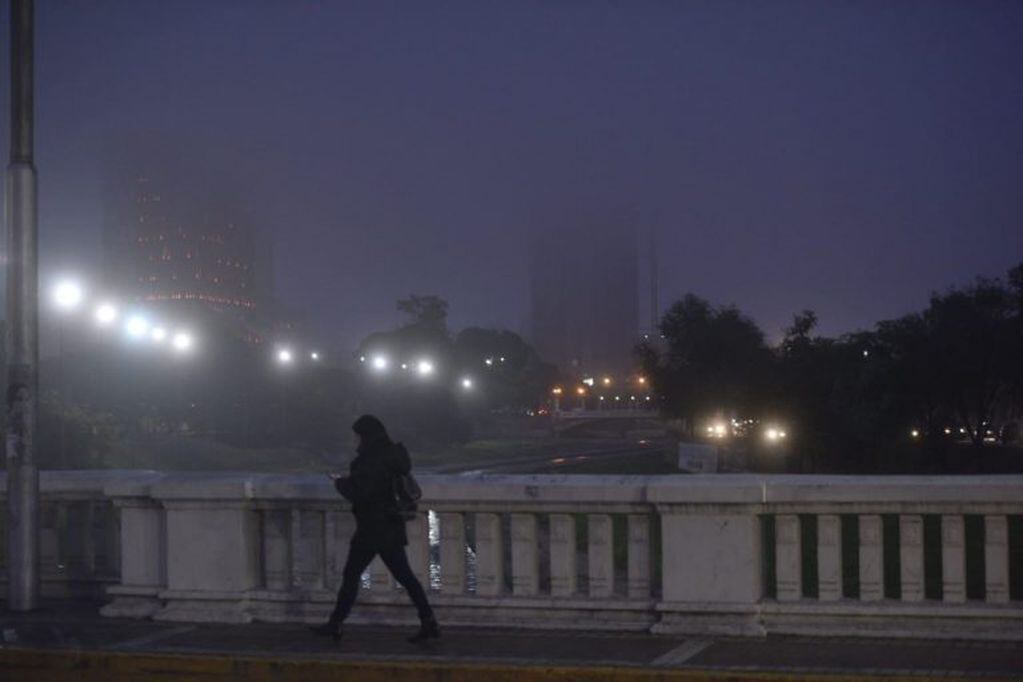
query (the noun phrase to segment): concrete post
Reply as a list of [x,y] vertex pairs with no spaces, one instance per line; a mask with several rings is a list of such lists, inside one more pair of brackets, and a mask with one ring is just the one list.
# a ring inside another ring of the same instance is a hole
[[880,515],[861,515],[858,520],[859,528],[859,563],[860,597],[861,601],[878,601],[884,599],[884,592],[882,520]]
[[966,586],[965,529],[964,518],[960,515],[942,515],[941,520],[943,601],[953,603],[962,603],[966,601]]
[[8,578],[8,608],[13,611],[29,611],[37,607],[39,592],[39,478],[35,455],[38,378],[38,251],[36,177],[33,158],[34,89],[33,79],[34,5],[32,0],[12,0],[10,18],[11,50],[11,139],[6,191],[7,259],[7,310],[6,349],[8,358],[6,407],[7,425],[5,452],[7,462]]
[[612,518],[607,514],[589,514],[587,518],[588,524],[588,542],[589,596],[593,598],[607,598],[613,594],[614,582]]
[[988,515],[984,517],[985,541],[985,593],[987,602],[1004,604],[1009,602],[1009,569],[1008,546],[1008,524],[1006,515]]
[[539,587],[537,540],[537,520],[535,514],[523,513],[515,513],[511,515],[512,555],[512,580],[513,594],[517,596],[531,596],[537,594]]
[[428,520],[427,512],[423,511],[405,525],[409,544],[407,550],[409,562],[413,572],[421,583],[425,590],[430,591],[429,560],[429,543]]
[[644,514],[629,514],[628,519],[628,553],[627,576],[627,591],[629,599],[649,599],[651,595],[650,536],[650,517]]
[[569,514],[550,514],[550,553],[551,595],[557,597],[569,597],[575,594],[577,590],[577,571],[576,528],[575,517]]
[[462,513],[440,513],[440,527],[441,543],[440,547],[441,591],[444,594],[460,595],[465,593],[466,582],[465,528]]
[[476,564],[477,581],[476,586],[476,594],[482,596],[497,596],[502,593],[504,583],[503,544],[501,534],[500,515],[492,513],[476,513],[475,518]]
[[824,601],[836,601],[842,599],[842,567],[841,522],[839,515],[823,514],[818,517],[818,566],[819,600]]
[[901,591],[901,597],[903,601],[911,602],[922,601],[924,597],[924,567],[923,544],[923,518],[919,515],[901,515],[899,519],[900,537]]
[[776,555],[777,599],[781,601],[795,601],[802,598],[802,572],[800,523],[798,515],[776,515]]

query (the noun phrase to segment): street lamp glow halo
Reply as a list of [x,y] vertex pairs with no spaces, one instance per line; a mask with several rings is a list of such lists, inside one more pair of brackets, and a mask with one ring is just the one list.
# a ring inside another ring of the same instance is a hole
[[53,300],[60,309],[67,311],[77,308],[84,298],[84,291],[80,284],[71,279],[64,279],[57,282],[53,289]]
[[194,343],[191,335],[186,332],[176,332],[172,339],[172,344],[175,349],[180,352],[185,352],[191,349]]
[[128,318],[125,324],[125,331],[130,338],[138,340],[143,338],[150,331],[150,323],[145,317],[139,314],[134,314]]
[[118,311],[115,305],[109,302],[101,302],[96,308],[94,312],[94,316],[96,323],[102,326],[106,326],[111,324],[117,319]]

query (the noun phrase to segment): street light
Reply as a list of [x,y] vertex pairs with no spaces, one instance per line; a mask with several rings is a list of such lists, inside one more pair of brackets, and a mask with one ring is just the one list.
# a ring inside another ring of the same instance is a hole
[[82,301],[84,297],[84,293],[82,288],[77,282],[67,279],[61,281],[56,284],[53,290],[53,298],[55,303],[61,310],[68,311],[75,309]]
[[290,365],[293,361],[293,354],[291,350],[286,348],[282,348],[277,351],[277,360],[279,364],[284,365]]
[[419,361],[417,366],[417,370],[420,375],[425,377],[433,374],[435,369],[433,364],[430,360],[424,359]]
[[466,377],[461,380],[461,384],[464,390],[471,390],[474,385],[473,379]]
[[310,359],[314,361],[319,361],[320,359],[320,354],[316,351],[312,351],[310,354]]
[[127,321],[125,325],[125,330],[130,338],[135,339],[141,339],[149,330],[149,323],[145,318],[140,315],[132,315]]
[[179,352],[186,352],[192,348],[193,344],[193,339],[191,335],[186,332],[177,332],[172,339],[172,344],[175,350]]
[[379,372],[386,371],[389,365],[389,361],[387,357],[383,355],[374,355],[371,359],[371,364],[373,369]]
[[118,313],[117,309],[112,303],[104,302],[97,306],[94,312],[94,317],[97,324],[103,326],[107,326],[116,320]]

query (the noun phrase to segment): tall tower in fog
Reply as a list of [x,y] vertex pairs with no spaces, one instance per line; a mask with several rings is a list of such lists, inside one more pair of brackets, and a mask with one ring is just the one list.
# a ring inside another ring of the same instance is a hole
[[104,233],[105,271],[111,289],[139,302],[192,302],[219,309],[254,310],[268,301],[270,283],[268,250],[261,247],[259,237],[238,202],[223,192],[215,193],[194,179],[163,170],[133,168],[113,174],[109,182],[107,198],[107,221]]
[[591,374],[627,372],[633,365],[632,352],[639,335],[638,290],[638,238],[633,222],[625,217],[537,233],[533,237],[530,250],[531,339],[543,359],[557,363],[564,370]]

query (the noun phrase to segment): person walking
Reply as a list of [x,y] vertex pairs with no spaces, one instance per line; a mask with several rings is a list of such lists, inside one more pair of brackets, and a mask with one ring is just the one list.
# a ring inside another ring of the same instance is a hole
[[395,490],[395,477],[410,473],[411,465],[409,454],[404,446],[391,440],[382,422],[372,415],[362,415],[351,426],[358,438],[357,455],[351,463],[348,477],[332,475],[336,490],[351,503],[357,529],[352,537],[335,608],[327,622],[311,628],[315,633],[332,637],[335,641],[341,638],[342,624],[349,614],[357,596],[362,574],[375,556],[379,555],[391,574],[407,592],[417,610],[421,625],[419,631],[407,640],[416,643],[440,637],[440,629],[422,585],[411,570],[405,549],[408,543],[404,519],[399,512]]

